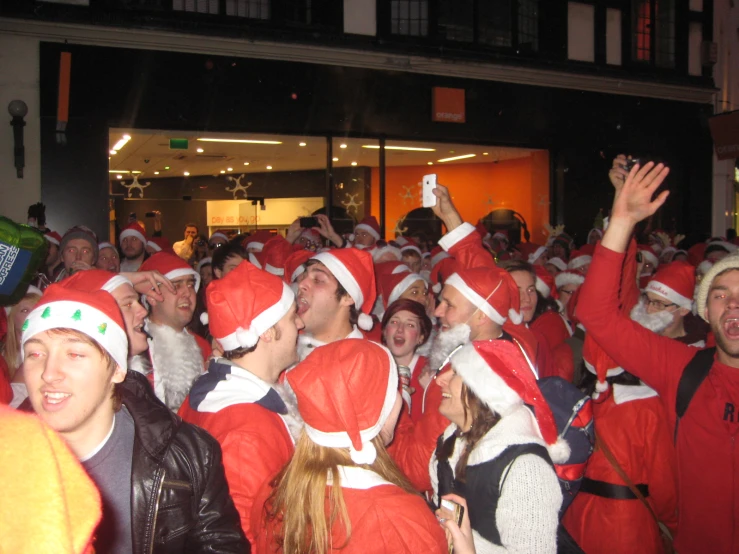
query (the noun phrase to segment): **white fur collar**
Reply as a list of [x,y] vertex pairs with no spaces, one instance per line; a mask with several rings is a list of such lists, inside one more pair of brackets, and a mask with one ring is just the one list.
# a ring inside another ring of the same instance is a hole
[[615,404],[620,405],[628,402],[656,397],[658,394],[655,390],[642,383],[641,385],[632,386],[616,384],[613,385],[613,395]]
[[[338,466],[337,469],[340,479],[340,484],[342,488],[361,490],[365,490],[379,486],[392,484],[384,479],[378,474],[371,470],[354,466]],[[327,481],[327,485],[333,486],[333,475],[329,472]]]
[[[297,348],[300,361],[303,361],[315,348],[326,345],[326,343],[316,339],[306,332],[298,336],[298,344]],[[365,339],[364,334],[355,325],[352,330],[345,338],[348,339]]]

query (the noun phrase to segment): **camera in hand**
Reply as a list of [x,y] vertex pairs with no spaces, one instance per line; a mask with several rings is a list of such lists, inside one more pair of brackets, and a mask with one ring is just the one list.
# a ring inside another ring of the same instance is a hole
[[318,221],[316,217],[300,217],[300,228],[312,228],[320,226]]
[[206,242],[204,240],[200,239],[201,240],[196,241],[196,246],[199,247],[204,247],[206,246]]
[[630,158],[628,159],[627,159],[625,164],[623,164],[623,168],[629,173],[634,166],[635,165],[640,164],[640,159],[638,158]]

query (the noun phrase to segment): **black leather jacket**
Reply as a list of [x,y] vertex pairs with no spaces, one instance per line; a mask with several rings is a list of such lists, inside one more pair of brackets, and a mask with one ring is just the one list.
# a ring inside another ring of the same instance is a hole
[[220,445],[206,431],[184,422],[157,399],[145,377],[130,370],[125,381],[119,386],[122,392],[122,401],[132,416],[135,426],[132,472],[132,514],[133,554],[170,553],[250,553],[250,547],[241,529],[239,516],[232,501],[225,476]]

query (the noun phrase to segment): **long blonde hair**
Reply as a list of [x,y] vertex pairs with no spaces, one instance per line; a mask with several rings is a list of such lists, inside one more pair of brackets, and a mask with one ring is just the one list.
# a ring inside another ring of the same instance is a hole
[[[327,554],[330,550],[342,548],[351,539],[351,525],[342,492],[338,466],[357,466],[350,458],[348,449],[323,447],[314,443],[303,431],[297,443],[294,455],[290,463],[277,475],[272,483],[273,490],[263,509],[267,520],[275,522],[274,546],[289,554]],[[373,464],[360,466],[373,471],[385,480],[414,495],[418,494],[404,475],[395,465],[386,450],[381,438],[377,436],[372,441],[377,451],[377,458]],[[343,526],[346,539],[342,545],[332,545],[332,530],[335,524]],[[327,490],[329,472],[333,479],[333,485]]]
[[41,296],[35,293],[27,293],[17,304],[13,306],[7,317],[7,332],[5,340],[2,346],[2,354],[5,359],[8,369],[10,381],[14,378],[15,374],[21,363],[20,346],[16,338],[16,334],[17,330],[14,321],[16,315],[21,308],[20,305],[23,301],[30,300],[34,300],[34,305],[40,300]]

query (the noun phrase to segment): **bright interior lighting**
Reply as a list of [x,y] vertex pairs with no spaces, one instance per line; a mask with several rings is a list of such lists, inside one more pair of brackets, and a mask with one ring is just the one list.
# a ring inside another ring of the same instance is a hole
[[301,142],[300,141],[299,146],[303,147],[307,146],[307,143],[303,142]]
[[111,150],[108,152],[112,155],[116,155],[117,153],[117,151],[115,150]]
[[132,174],[140,174],[143,172],[139,171],[133,170],[135,171],[131,171]]
[[170,166],[165,166],[164,168],[165,170],[169,170],[170,168]]
[[[437,150],[433,148],[414,147],[394,146],[385,145],[385,150],[396,150],[411,151],[430,152],[434,152]],[[363,145],[362,148],[373,149],[380,149],[380,145]]]
[[120,173],[124,174],[129,173],[131,172],[128,170],[109,170],[109,173]]
[[353,166],[357,166],[357,162],[356,161],[352,161],[354,162],[351,162],[352,167]]
[[428,163],[427,161],[427,165],[433,165],[433,162],[429,161]]
[[184,174],[184,176],[189,176],[190,174],[189,172],[185,171]]
[[233,169],[232,167],[228,167],[227,170],[228,171],[230,172],[234,170]]
[[203,153],[204,151],[205,150],[201,148],[197,148],[197,153]]
[[341,144],[340,147],[341,149],[345,149],[347,148],[347,144]]
[[488,152],[485,152],[481,155],[486,156],[490,155],[489,154]]
[[129,135],[123,135],[123,138],[118,141],[112,148],[111,150],[119,151],[120,149],[124,147],[131,138],[131,136]]
[[121,176],[120,174],[115,177],[118,179],[122,179],[122,174]]
[[265,167],[269,170],[273,169],[272,168],[272,167],[273,166],[269,165]]
[[437,160],[437,162],[442,163],[447,162],[476,157],[476,154],[465,154],[467,155],[463,155],[447,158]]
[[155,171],[154,173],[155,175],[159,175],[159,171]]
[[335,157],[333,158],[332,159],[333,162],[338,162],[339,160],[339,158],[337,157]]
[[249,162],[244,162],[244,165],[247,166],[249,165]]
[[279,145],[283,143],[280,141],[255,140],[247,139],[232,139],[210,138],[198,138],[197,141],[209,142],[232,143],[258,144],[275,145]]
[[221,174],[225,174],[225,170],[221,170],[220,172]]

